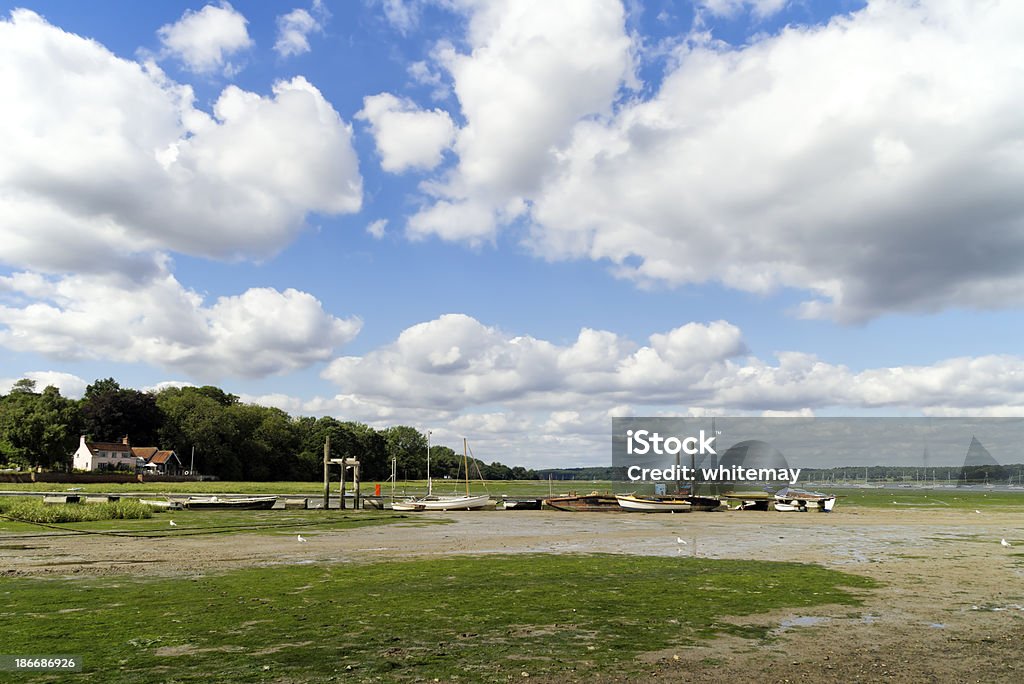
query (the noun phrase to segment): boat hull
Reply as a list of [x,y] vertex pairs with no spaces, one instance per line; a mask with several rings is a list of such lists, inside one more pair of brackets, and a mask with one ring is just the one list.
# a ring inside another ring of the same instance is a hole
[[836,499],[834,496],[821,499],[816,499],[807,500],[803,499],[777,500],[774,504],[775,511],[786,512],[792,512],[796,511],[803,512],[811,511],[826,512],[831,512],[834,507]]
[[580,496],[574,495],[548,498],[543,501],[543,505],[552,509],[569,512],[618,512],[622,510],[615,497],[611,495],[592,494]]
[[392,503],[391,510],[398,511],[416,511],[423,510],[423,506],[414,501],[405,501],[399,502],[397,501]]
[[813,510],[821,512],[832,512],[836,502],[836,496],[814,492],[809,492],[789,488],[776,494],[775,510],[784,512]]
[[266,497],[225,498],[213,497],[193,497],[180,502],[183,507],[191,509],[223,509],[246,510],[264,510],[272,508],[277,501],[278,496]]
[[404,511],[447,511],[470,510],[480,510],[489,504],[489,495],[481,495],[477,496],[459,496],[443,497],[433,496],[408,502],[395,502],[392,506],[393,510]]
[[542,499],[504,499],[503,504],[504,510],[540,510],[542,506]]
[[690,502],[692,511],[701,511],[706,512],[718,510],[722,505],[721,500],[715,497],[693,496],[685,496],[684,500]]
[[691,502],[684,499],[676,499],[668,498],[664,499],[646,498],[620,495],[615,497],[619,505],[624,511],[649,513],[660,512],[689,512],[692,508]]

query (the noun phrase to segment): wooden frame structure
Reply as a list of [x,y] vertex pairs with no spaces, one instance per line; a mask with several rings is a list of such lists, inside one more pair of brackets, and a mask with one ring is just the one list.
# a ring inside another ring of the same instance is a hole
[[323,509],[329,509],[330,490],[329,469],[331,465],[340,465],[340,502],[339,506],[342,511],[346,508],[345,493],[346,474],[350,467],[353,471],[353,481],[354,496],[353,509],[359,509],[361,505],[361,482],[360,461],[352,458],[330,458],[330,437],[326,436],[324,448],[323,471]]

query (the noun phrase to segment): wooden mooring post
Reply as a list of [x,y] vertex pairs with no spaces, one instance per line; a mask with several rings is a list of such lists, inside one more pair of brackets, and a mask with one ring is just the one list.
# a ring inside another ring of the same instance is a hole
[[328,434],[325,440],[323,455],[323,507],[326,511],[329,507],[329,473],[330,451],[330,438]]
[[339,507],[342,511],[346,509],[345,494],[346,472],[345,459],[334,459],[335,463],[340,461],[340,468],[341,472],[340,477],[340,503]]
[[[347,477],[347,470],[350,466],[353,471],[354,502],[353,508],[358,510],[361,506],[361,464],[359,460],[350,458],[346,459],[328,458],[325,461],[325,493],[327,490],[329,480],[327,474],[330,463],[340,466],[341,471],[340,478],[340,509],[346,509],[345,496],[345,485]],[[329,500],[327,494],[325,494],[325,509]]]

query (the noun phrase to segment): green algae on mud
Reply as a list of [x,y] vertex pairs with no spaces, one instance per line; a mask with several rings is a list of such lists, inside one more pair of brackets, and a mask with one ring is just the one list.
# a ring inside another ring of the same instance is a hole
[[[124,536],[155,537],[189,536],[211,534],[281,534],[292,531],[338,530],[395,523],[416,524],[443,524],[450,521],[443,519],[430,519],[388,511],[294,510],[230,510],[196,509],[157,512],[151,519],[114,519],[43,526],[29,522],[0,518],[0,540],[7,534],[13,540],[18,535],[34,533],[57,534],[79,534],[102,533]],[[86,509],[104,504],[68,504],[66,507]],[[169,523],[170,519],[175,521],[173,528]]]
[[85,660],[76,682],[318,681],[342,678],[348,681],[507,681],[509,675],[577,676],[592,672],[641,673],[638,655],[727,633],[749,636],[729,618],[776,610],[829,604],[858,605],[862,592],[876,586],[871,580],[807,564],[672,557],[530,554],[381,562],[368,564],[282,565],[195,576],[116,575],[103,577],[0,579],[0,611],[9,627],[4,646],[9,653],[77,653]]

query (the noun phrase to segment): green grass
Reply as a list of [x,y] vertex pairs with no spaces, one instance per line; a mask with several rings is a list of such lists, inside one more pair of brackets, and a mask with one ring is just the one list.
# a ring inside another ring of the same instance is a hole
[[[451,558],[353,565],[297,566],[246,569],[215,576],[85,578],[52,580],[21,578],[0,579],[0,611],[5,623],[4,652],[14,654],[74,654],[84,656],[84,672],[73,675],[76,682],[165,682],[387,681],[502,682],[531,675],[580,677],[599,672],[638,677],[643,672],[637,654],[683,645],[724,632],[764,636],[728,622],[730,618],[785,608],[798,609],[827,604],[858,605],[860,591],[875,586],[870,580],[811,565],[752,561],[589,555],[524,555]],[[52,677],[40,676],[20,681],[51,681]]]
[[39,497],[4,497],[0,502],[0,514],[9,518],[35,523],[45,523],[52,524],[91,521],[141,519],[151,518],[153,514],[152,508],[135,500],[126,500],[85,505],[81,504],[45,504]]
[[[66,492],[70,488],[80,489],[83,493],[113,493],[178,494],[185,493],[208,494],[278,494],[315,497],[323,495],[323,482],[248,482],[204,481],[199,482],[93,483],[76,484],[68,483],[0,483],[0,491],[31,492]],[[474,493],[490,492],[492,496],[547,496],[549,492],[548,481],[487,481],[482,483],[474,480],[470,485]],[[549,490],[557,495],[571,490],[588,493],[593,490],[610,490],[610,481],[553,481]],[[426,493],[427,484],[425,479],[398,483],[395,488],[396,495],[421,495]],[[435,494],[464,493],[465,482],[434,479],[433,485]],[[382,494],[388,496],[391,492],[390,484],[377,481],[363,481],[362,494],[373,494],[375,484],[381,484]],[[336,469],[332,473],[331,492],[337,494],[339,484]],[[351,482],[347,482],[347,489],[351,489]]]
[[1024,509],[1024,491],[988,491],[948,489],[923,490],[911,489],[853,489],[827,488],[821,490],[841,494],[837,505],[868,508],[877,508],[934,510],[947,509],[972,511],[987,509],[1020,510]]
[[[278,511],[268,510],[198,510],[158,511],[152,519],[113,519],[63,524],[58,527],[69,534],[98,532],[129,536],[187,536],[199,534],[231,534],[235,533],[278,534],[301,531],[305,534],[314,533],[318,530],[335,530],[402,522],[416,524],[443,524],[451,521],[446,519],[426,518],[387,511],[293,510]],[[52,528],[0,518],[0,538],[15,539],[15,535],[30,533],[61,534]],[[67,504],[67,508],[87,511],[109,504]],[[62,505],[45,505],[46,509],[58,509]],[[171,527],[168,521],[173,519],[177,526]],[[12,499],[25,500],[21,496]]]

